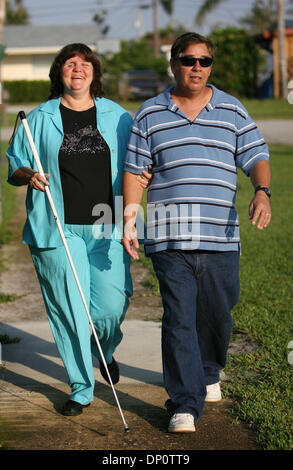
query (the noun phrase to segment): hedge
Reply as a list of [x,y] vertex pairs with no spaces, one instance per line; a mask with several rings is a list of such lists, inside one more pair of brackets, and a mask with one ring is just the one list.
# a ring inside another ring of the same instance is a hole
[[9,81],[4,81],[3,86],[9,93],[9,104],[28,103],[36,103],[43,102],[47,100],[50,92],[50,81],[42,80],[13,80]]

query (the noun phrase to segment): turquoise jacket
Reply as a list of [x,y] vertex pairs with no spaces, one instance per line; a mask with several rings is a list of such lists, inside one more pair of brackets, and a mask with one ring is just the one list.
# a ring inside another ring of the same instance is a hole
[[[51,195],[61,224],[64,229],[64,213],[63,198],[58,159],[59,150],[64,136],[61,114],[59,109],[60,97],[42,104],[28,114],[27,120],[44,172],[50,174],[49,182]],[[132,117],[120,106],[107,98],[96,98],[95,102],[97,111],[97,128],[107,143],[111,153],[111,169],[114,205],[116,196],[122,196],[122,186],[124,163],[129,135],[132,123]],[[55,247],[63,244],[47,197],[43,192],[31,189],[28,185],[26,200],[27,219],[23,231],[23,243],[42,248]],[[13,177],[13,173],[18,169],[25,166],[37,169],[34,159],[23,125],[19,124],[17,132],[7,152],[7,157],[9,162],[8,183],[18,186]]]

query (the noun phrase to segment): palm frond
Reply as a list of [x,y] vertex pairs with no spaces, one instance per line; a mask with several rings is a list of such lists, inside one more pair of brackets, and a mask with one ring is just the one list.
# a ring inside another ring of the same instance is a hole
[[201,5],[197,14],[195,18],[195,23],[199,25],[201,25],[206,15],[221,3],[226,0],[205,0],[202,5]]

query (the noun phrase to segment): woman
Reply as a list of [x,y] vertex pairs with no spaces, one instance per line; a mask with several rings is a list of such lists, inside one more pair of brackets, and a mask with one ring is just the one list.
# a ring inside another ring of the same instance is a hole
[[[65,415],[77,415],[93,400],[94,380],[91,352],[101,359],[97,346],[89,334],[89,322],[50,207],[44,192],[45,185],[50,185],[50,189],[79,279],[90,309],[90,313],[114,384],[119,381],[119,367],[112,355],[122,338],[120,326],[126,312],[132,292],[129,256],[124,252],[121,240],[114,237],[115,217],[115,198],[122,195],[122,178],[125,153],[132,121],[130,115],[116,103],[102,97],[101,67],[96,55],[84,44],[71,44],[64,47],[56,57],[50,69],[51,91],[50,99],[32,111],[27,118],[45,173],[45,178],[38,173],[23,126],[19,127],[7,153],[9,164],[8,182],[14,185],[28,185],[26,202],[27,218],[23,234],[23,242],[29,245],[33,261],[40,284],[53,336],[69,376],[71,393],[62,410]],[[103,225],[92,212],[94,207],[107,207],[112,215],[107,227],[112,229],[112,237],[103,237]],[[102,361],[100,361],[100,372],[107,382],[108,377]]]

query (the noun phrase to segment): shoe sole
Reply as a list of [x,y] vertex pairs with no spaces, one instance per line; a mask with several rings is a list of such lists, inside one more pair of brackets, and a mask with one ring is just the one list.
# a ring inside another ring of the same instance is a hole
[[207,397],[205,398],[205,402],[218,402],[222,400],[222,396],[217,396],[219,397],[209,397],[211,398]]
[[67,412],[63,412],[62,410],[61,414],[64,416],[80,416],[78,415],[82,414],[82,410],[79,412],[73,412],[75,413]]
[[184,429],[180,428],[182,429],[168,429],[168,432],[171,433],[188,433],[195,432],[195,429]]

